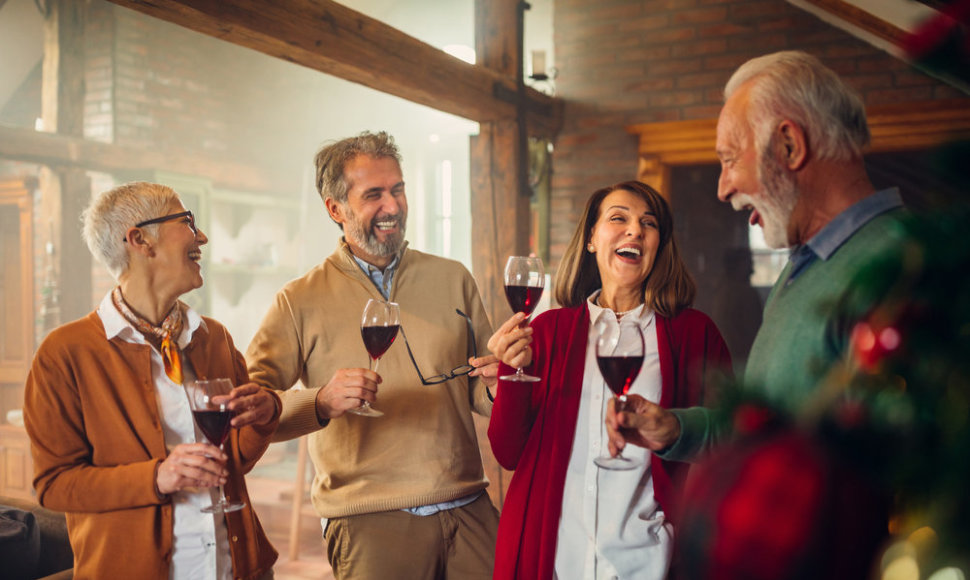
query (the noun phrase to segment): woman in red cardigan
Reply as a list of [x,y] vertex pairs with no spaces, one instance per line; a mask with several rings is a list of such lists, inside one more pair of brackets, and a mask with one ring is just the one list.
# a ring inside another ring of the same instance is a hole
[[[608,443],[603,418],[609,395],[595,359],[593,325],[638,324],[647,343],[643,366],[630,391],[667,408],[699,405],[715,371],[730,372],[730,354],[717,328],[706,315],[690,308],[696,288],[675,246],[670,208],[656,190],[632,180],[599,190],[592,195],[556,275],[555,298],[563,307],[540,314],[530,326],[520,326],[525,317],[516,313],[492,337],[488,346],[502,362],[501,377],[520,365],[542,381],[528,384],[500,381],[488,433],[494,455],[504,468],[515,471],[502,510],[498,534],[494,578],[541,579],[664,578],[670,570],[676,502],[690,465],[666,459],[677,456],[677,449],[657,447],[658,454],[630,445],[623,454],[642,461],[644,467],[626,471],[607,471],[595,466],[592,459],[607,452]],[[675,441],[680,427],[673,414],[660,412],[663,440]]]

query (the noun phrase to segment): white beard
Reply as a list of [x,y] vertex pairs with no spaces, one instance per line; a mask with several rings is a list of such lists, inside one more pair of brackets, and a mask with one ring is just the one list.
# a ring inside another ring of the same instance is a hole
[[790,177],[777,162],[766,155],[760,155],[759,182],[762,193],[757,195],[738,193],[731,197],[731,203],[735,210],[740,211],[749,206],[760,214],[765,243],[770,247],[776,249],[789,248],[792,244],[788,232],[792,214],[799,198],[799,191],[794,178]]
[[779,163],[764,154],[760,166],[760,178],[762,189],[766,194],[763,199],[763,212],[764,234],[766,243],[769,247],[777,249],[790,247],[793,243],[788,234],[791,218],[799,198],[798,187],[793,177],[786,173]]

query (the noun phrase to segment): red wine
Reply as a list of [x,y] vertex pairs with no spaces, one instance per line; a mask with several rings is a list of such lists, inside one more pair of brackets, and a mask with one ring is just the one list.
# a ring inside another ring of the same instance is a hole
[[199,428],[210,442],[214,445],[221,446],[229,433],[231,425],[230,423],[233,413],[228,410],[192,410],[194,419]]
[[366,348],[372,359],[376,360],[382,356],[388,349],[396,338],[399,329],[399,325],[390,325],[386,326],[367,326],[361,327],[361,333]]
[[528,316],[533,312],[537,305],[543,291],[543,287],[512,285],[506,285],[505,288],[507,299],[513,311],[524,313]]
[[597,362],[605,381],[613,393],[619,396],[628,392],[633,382],[638,375],[643,363],[644,356],[619,356],[615,357],[597,356]]

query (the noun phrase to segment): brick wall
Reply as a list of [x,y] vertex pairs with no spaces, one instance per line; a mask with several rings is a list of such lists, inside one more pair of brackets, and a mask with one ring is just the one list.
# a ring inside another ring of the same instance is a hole
[[636,177],[636,140],[624,128],[637,123],[713,118],[719,113],[723,85],[735,68],[751,57],[779,50],[800,49],[816,55],[862,93],[867,105],[955,98],[968,96],[910,67],[906,63],[854,37],[781,0],[556,0],[554,15],[557,95],[567,101],[564,127],[555,143],[550,245],[553,262],[558,263],[589,194],[599,186]]
[[90,139],[164,152],[198,153],[212,159],[235,159],[239,154],[238,125],[239,81],[247,64],[231,57],[235,46],[105,2],[94,2],[90,5],[86,33],[87,67],[86,71],[85,136]]

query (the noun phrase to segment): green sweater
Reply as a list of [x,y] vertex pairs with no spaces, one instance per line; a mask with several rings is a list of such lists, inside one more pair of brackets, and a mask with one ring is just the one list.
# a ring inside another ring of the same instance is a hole
[[[815,393],[834,365],[846,355],[850,335],[856,320],[837,316],[835,310],[860,268],[874,259],[901,247],[902,235],[899,219],[907,211],[901,208],[885,212],[871,219],[855,232],[825,260],[816,259],[805,267],[791,284],[786,284],[793,264],[786,266],[768,297],[761,325],[748,358],[743,381],[744,388],[750,393],[763,394],[770,403],[793,413],[804,409],[804,405]],[[681,435],[676,443],[659,455],[668,460],[695,461],[729,435],[730,426],[721,422],[712,410],[704,407],[671,410],[681,423]]]
[[875,217],[858,230],[826,260],[813,260],[791,284],[787,284],[791,263],[781,273],[766,302],[762,325],[754,341],[744,374],[745,388],[763,392],[770,402],[792,412],[800,409],[819,387],[836,362],[844,358],[855,321],[835,314],[836,307],[860,269],[874,258],[899,247],[901,231],[897,223],[902,210],[894,210]]
[[[277,441],[309,434],[309,451],[316,470],[312,490],[312,501],[320,516],[329,518],[422,506],[454,500],[484,489],[489,482],[485,477],[472,412],[490,416],[492,405],[483,382],[463,376],[441,384],[423,386],[411,362],[400,334],[381,359],[378,372],[384,381],[379,385],[375,407],[385,413],[380,419],[347,414],[320,425],[314,403],[318,390],[329,382],[338,368],[368,368],[369,358],[360,335],[360,317],[368,298],[383,299],[378,290],[356,263],[343,240],[333,254],[302,277],[290,282],[278,293],[245,354],[253,382],[282,391],[283,409]],[[454,309],[459,308],[472,318],[479,356],[486,354],[491,330],[474,279],[460,263],[405,248],[393,280],[390,299],[401,306],[401,322],[420,370],[426,377],[446,372],[467,362],[467,325]],[[290,389],[299,380],[306,389]]]

